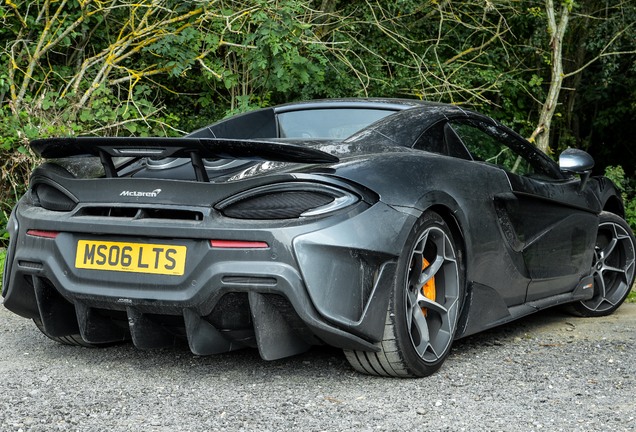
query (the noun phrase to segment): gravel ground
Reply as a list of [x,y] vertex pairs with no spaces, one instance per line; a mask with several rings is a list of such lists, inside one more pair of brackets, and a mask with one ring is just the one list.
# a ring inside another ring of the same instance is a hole
[[275,431],[286,430],[321,431],[349,430],[362,431],[383,430],[516,431],[629,431],[636,430],[635,369],[636,359],[636,304],[626,304],[612,317],[596,319],[573,318],[553,309],[457,342],[451,355],[437,375],[423,379],[391,379],[363,376],[351,370],[340,351],[328,348],[315,348],[306,354],[275,362],[264,362],[253,349],[212,357],[197,357],[184,350],[139,351],[128,345],[99,349],[67,347],[49,341],[28,321],[0,308],[0,431],[9,431]]

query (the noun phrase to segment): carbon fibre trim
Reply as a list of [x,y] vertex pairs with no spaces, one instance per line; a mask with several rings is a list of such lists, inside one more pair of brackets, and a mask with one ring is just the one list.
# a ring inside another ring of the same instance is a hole
[[[325,325],[310,329],[296,313],[290,302],[278,295],[263,294],[253,291],[247,292],[249,317],[247,322],[225,321],[202,316],[194,309],[183,306],[181,315],[147,313],[141,308],[131,305],[119,310],[114,310],[92,307],[79,300],[69,301],[56,289],[50,281],[42,277],[32,276],[38,315],[33,318],[41,324],[40,329],[52,339],[76,338],[89,345],[102,345],[131,340],[137,349],[165,348],[187,343],[192,353],[198,355],[213,355],[248,347],[257,347],[263,360],[273,360],[301,353],[308,350],[310,346],[323,343],[320,335],[333,345],[353,346],[359,349],[372,349],[372,345],[355,338],[329,329]],[[227,302],[216,303],[223,311],[227,311]],[[218,327],[224,324],[232,325],[236,328]],[[347,338],[351,339],[348,343],[344,342]]]
[[184,317],[188,342],[191,351],[197,355],[212,355],[232,351],[246,346],[238,341],[234,341],[226,337],[210,323],[204,320],[195,312],[190,309],[184,309],[183,313]]
[[37,155],[46,158],[62,158],[81,155],[90,155],[103,157],[103,153],[112,157],[152,157],[156,158],[177,157],[190,158],[194,152],[199,158],[237,158],[289,162],[312,163],[329,163],[338,162],[339,158],[323,151],[289,143],[276,142],[269,140],[247,140],[220,138],[165,138],[155,137],[149,138],[133,137],[68,137],[64,138],[39,139],[30,142],[30,146]]
[[[130,340],[131,337],[127,325],[118,325],[113,318],[102,315],[95,309],[87,306],[81,302],[75,302],[75,310],[81,337],[85,341],[92,344],[115,343]],[[125,321],[123,324],[127,324]]]
[[273,304],[268,301],[264,295],[254,292],[249,292],[249,301],[259,352],[262,358],[266,360],[274,360],[305,352],[311,347],[297,336],[280,312]]

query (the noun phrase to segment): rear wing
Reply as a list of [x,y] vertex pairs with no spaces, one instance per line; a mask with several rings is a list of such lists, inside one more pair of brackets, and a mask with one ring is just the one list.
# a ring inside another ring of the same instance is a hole
[[30,146],[36,154],[44,158],[62,158],[84,156],[99,156],[107,177],[117,177],[117,172],[112,157],[190,158],[198,181],[209,181],[202,159],[211,158],[222,158],[304,163],[333,163],[339,161],[338,157],[316,149],[291,143],[283,143],[270,141],[215,138],[199,138],[185,137],[181,138],[139,137],[69,137],[32,140]]

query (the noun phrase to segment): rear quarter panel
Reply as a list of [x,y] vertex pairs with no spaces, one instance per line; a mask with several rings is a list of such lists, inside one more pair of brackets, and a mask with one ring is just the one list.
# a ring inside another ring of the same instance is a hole
[[510,192],[510,185],[504,172],[496,167],[414,150],[402,152],[379,154],[345,162],[336,168],[337,175],[362,184],[376,192],[385,204],[419,216],[425,211],[432,208],[445,208],[456,222],[461,232],[461,240],[465,258],[466,281],[478,283],[493,288],[509,307],[524,302],[529,280],[522,257],[511,249],[503,238],[494,205],[493,196]]

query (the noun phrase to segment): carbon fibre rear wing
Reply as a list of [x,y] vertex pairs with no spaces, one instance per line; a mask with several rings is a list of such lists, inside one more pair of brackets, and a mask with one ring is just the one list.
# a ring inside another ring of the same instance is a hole
[[269,141],[214,138],[197,138],[185,137],[181,138],[141,137],[69,137],[32,140],[30,146],[36,154],[44,158],[62,158],[82,156],[99,156],[107,177],[117,177],[117,172],[112,157],[143,157],[162,158],[173,157],[190,159],[194,168],[197,180],[207,182],[209,179],[202,159],[211,158],[220,158],[276,161],[281,162],[314,163],[331,163],[340,161],[337,157],[320,150],[295,144]]

